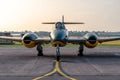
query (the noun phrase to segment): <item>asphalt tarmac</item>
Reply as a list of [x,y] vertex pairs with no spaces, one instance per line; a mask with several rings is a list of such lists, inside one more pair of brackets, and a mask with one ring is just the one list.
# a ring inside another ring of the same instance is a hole
[[[83,57],[79,57],[77,56],[78,50],[77,48],[61,48],[61,66],[65,73],[66,73],[71,77],[75,78],[77,80],[120,80],[120,49],[118,48],[100,48],[88,49],[86,48],[84,52],[85,56]],[[45,48],[44,51],[44,56],[40,57],[37,57],[37,52],[35,48],[31,49],[25,48],[0,48],[0,80],[31,80],[35,78],[39,77],[44,74],[50,71],[53,67],[54,60],[55,58],[55,48]],[[48,76],[39,80],[70,80],[65,78],[64,77],[57,74],[53,74],[55,75]]]

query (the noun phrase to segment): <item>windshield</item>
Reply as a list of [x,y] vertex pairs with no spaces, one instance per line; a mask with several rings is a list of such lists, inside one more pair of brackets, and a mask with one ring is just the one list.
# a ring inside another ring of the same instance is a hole
[[58,21],[55,25],[55,28],[58,29],[65,29],[65,27],[63,23],[59,22]]

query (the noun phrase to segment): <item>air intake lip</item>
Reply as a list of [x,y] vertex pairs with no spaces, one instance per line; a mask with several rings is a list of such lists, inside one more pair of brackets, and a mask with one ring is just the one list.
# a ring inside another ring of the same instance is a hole
[[90,36],[88,40],[91,44],[95,44],[97,39],[95,36]]
[[29,37],[25,37],[24,39],[24,43],[28,44],[33,40]]

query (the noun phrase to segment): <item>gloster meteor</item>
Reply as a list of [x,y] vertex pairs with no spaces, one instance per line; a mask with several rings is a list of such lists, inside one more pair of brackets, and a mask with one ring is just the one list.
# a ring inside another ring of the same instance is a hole
[[60,50],[59,47],[63,47],[67,45],[68,43],[77,44],[79,45],[78,56],[83,56],[84,45],[85,46],[88,48],[93,48],[95,47],[100,43],[109,41],[120,40],[120,37],[106,37],[102,38],[98,37],[95,33],[87,33],[83,36],[75,37],[74,38],[71,36],[69,36],[68,31],[65,26],[65,25],[69,24],[73,25],[74,24],[85,24],[82,22],[64,22],[64,16],[62,16],[62,21],[58,22],[45,22],[41,24],[49,24],[54,25],[54,29],[47,38],[43,37],[41,37],[37,35],[34,33],[27,33],[23,36],[18,38],[19,37],[14,37],[0,36],[0,39],[2,39],[16,41],[21,42],[25,47],[30,48],[36,47],[36,48],[38,52],[38,56],[43,56],[43,49],[42,45],[44,44],[48,44],[49,43],[54,47],[56,47],[56,54],[58,55],[57,58],[59,59],[60,54]]

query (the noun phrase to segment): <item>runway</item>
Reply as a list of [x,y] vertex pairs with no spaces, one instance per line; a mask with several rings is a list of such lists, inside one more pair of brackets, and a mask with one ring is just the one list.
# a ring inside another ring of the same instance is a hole
[[[61,61],[61,65],[65,72],[72,77],[76,78],[78,80],[120,80],[120,49],[118,48],[101,48],[89,49],[85,48],[84,54],[86,55],[83,57],[79,57],[77,56],[78,50],[77,48],[61,48],[61,54],[62,56]],[[51,70],[52,68],[55,57],[55,48],[45,48],[44,51],[44,56],[40,57],[37,57],[37,52],[35,48],[31,49],[25,48],[0,48],[0,80],[31,80],[37,77],[42,75],[47,72]],[[69,80],[57,74],[50,76],[39,80]]]

